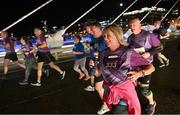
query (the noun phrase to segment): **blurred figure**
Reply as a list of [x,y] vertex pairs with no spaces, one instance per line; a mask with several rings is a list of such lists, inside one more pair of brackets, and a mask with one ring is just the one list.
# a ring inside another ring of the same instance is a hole
[[[128,39],[129,47],[134,49],[135,51],[139,53],[150,62],[153,63],[153,56],[162,50],[162,48],[160,42],[157,37],[153,34],[147,31],[141,29],[141,24],[139,18],[134,18],[130,20],[129,25],[131,29],[132,33],[129,37]],[[148,100],[148,104],[145,110],[146,114],[154,114],[156,105],[156,102],[153,97],[153,94],[149,87],[151,78],[151,75],[147,75],[138,79],[138,85],[143,96]]]
[[94,80],[95,76],[94,78],[96,68],[95,67],[94,62],[93,64],[93,60],[95,60],[95,58],[94,53],[96,49],[95,48],[95,43],[97,42],[96,38],[94,38],[91,28],[91,24],[89,23],[92,23],[96,20],[89,20],[91,21],[87,21],[84,25],[84,28],[88,35],[86,36],[89,36],[90,40],[90,42],[89,40],[86,44],[89,48],[89,54],[90,52],[89,61],[88,67],[89,67],[88,69],[90,77],[91,78],[90,85],[89,85],[85,88],[83,89],[86,91],[95,91],[95,85]]
[[[163,49],[165,46],[165,39],[169,39],[170,34],[167,32],[167,30],[162,27],[161,26],[161,22],[158,20],[157,22],[156,20],[154,24],[155,28],[153,31],[154,34],[157,35],[158,39],[160,40],[162,45],[163,45]],[[160,52],[157,54],[158,61],[159,60],[161,64],[161,65],[158,66],[161,68],[169,65],[169,59],[165,57],[165,55]]]
[[75,61],[74,66],[74,70],[80,74],[79,77],[79,79],[82,79],[84,77],[86,78],[83,80],[87,80],[90,79],[87,69],[85,68],[86,64],[86,56],[83,44],[80,42],[81,38],[79,35],[75,35],[74,38],[74,42],[75,44],[73,48],[73,52]]
[[31,85],[36,86],[41,86],[41,84],[42,70],[44,63],[46,63],[52,68],[56,70],[60,74],[61,80],[64,79],[65,75],[65,71],[62,71],[58,66],[54,64],[55,59],[50,52],[50,50],[47,45],[46,39],[44,35],[43,29],[41,28],[34,28],[34,33],[37,38],[37,51],[38,49],[37,56],[38,56],[37,63],[38,61],[37,68],[37,82],[35,83],[31,83]]
[[[89,65],[93,67],[93,71],[92,71],[94,75],[93,74],[95,83],[95,88],[99,95],[102,100],[103,98],[104,92],[103,85],[102,87],[103,83],[104,79],[103,79],[102,75],[99,74],[95,71],[100,67],[99,62],[99,54],[107,48],[106,44],[105,43],[104,38],[102,34],[102,28],[100,23],[96,21],[90,21],[86,23],[88,24],[85,26],[90,28],[90,34],[92,34],[95,40],[94,39],[93,48],[94,55],[93,58],[90,60]],[[98,110],[97,114],[100,114],[101,115],[109,111],[110,111],[106,104],[104,102],[103,104],[99,110]]]
[[117,25],[113,24],[106,27],[103,31],[103,35],[105,36],[105,40],[108,48],[101,53],[100,56],[100,71],[97,72],[100,72],[103,76],[105,81],[104,82],[104,95],[103,99],[107,104],[113,114],[141,114],[141,108],[137,94],[135,88],[135,81],[139,78],[143,77],[152,73],[155,69],[153,65],[146,59],[138,53],[133,49],[128,47],[126,42],[123,39],[123,33],[122,28]]
[[12,41],[8,35],[8,32],[7,31],[3,31],[1,34],[1,38],[3,38],[3,45],[6,53],[4,59],[3,63],[4,75],[0,78],[4,80],[7,78],[8,66],[9,62],[12,61],[17,65],[23,68],[24,69],[25,69],[25,65],[19,62],[18,59],[17,55],[15,51],[15,43],[13,39]]
[[[21,49],[19,50],[23,52],[21,53],[23,53],[25,58],[24,57],[26,69],[25,70],[25,77],[23,81],[19,82],[19,85],[25,85],[29,84],[28,81],[30,74],[32,69],[37,69],[37,65],[35,56],[34,55],[35,49],[30,41],[27,36],[22,36],[20,39],[21,45]],[[46,69],[47,70],[43,69],[43,72],[46,73],[47,76],[49,76],[49,71],[50,70]]]
[[169,30],[171,32],[176,32],[177,30],[177,29],[176,25],[175,20],[172,20],[170,23],[169,27],[167,31]]

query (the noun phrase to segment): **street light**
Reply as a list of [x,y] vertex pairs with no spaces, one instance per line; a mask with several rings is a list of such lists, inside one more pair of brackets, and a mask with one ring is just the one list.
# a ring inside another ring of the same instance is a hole
[[123,3],[120,3],[121,8],[123,5]]

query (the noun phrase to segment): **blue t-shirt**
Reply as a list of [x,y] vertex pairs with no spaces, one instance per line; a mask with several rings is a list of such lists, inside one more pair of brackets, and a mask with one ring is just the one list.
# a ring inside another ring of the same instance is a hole
[[85,51],[84,47],[82,43],[77,43],[79,44],[75,44],[73,48],[73,51],[82,52],[82,54],[75,54],[74,57],[76,59],[80,59],[85,57]]
[[90,40],[89,42],[90,46],[89,50],[90,54],[90,59],[94,59],[94,49],[95,43],[97,43],[96,37],[95,39],[94,36],[91,34],[89,34]]
[[94,59],[94,52],[96,49],[99,53],[100,52],[104,51],[107,47],[103,37],[102,35],[101,37],[97,38],[92,37],[90,44],[90,58],[93,59]]
[[97,50],[100,52],[104,51],[107,47],[104,39],[102,35],[101,37],[95,39],[97,39]]
[[91,38],[87,41],[90,45],[89,51],[90,53],[90,59],[94,59],[94,52],[95,50],[99,52],[100,52],[104,51],[107,47],[105,42],[103,36],[98,37],[100,38],[95,38],[92,34],[88,34],[88,38]]

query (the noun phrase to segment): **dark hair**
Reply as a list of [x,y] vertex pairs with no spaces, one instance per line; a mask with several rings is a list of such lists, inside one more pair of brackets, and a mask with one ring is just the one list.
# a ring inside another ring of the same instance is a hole
[[101,28],[101,24],[96,20],[94,19],[90,19],[86,21],[84,25],[84,29],[85,28],[89,26],[95,26]]
[[75,34],[74,37],[75,38],[79,39],[79,42],[81,40],[81,36],[79,34]]
[[19,38],[24,40],[26,44],[33,44],[29,41],[29,37],[27,36],[22,36]]
[[98,21],[94,19],[89,19],[84,23],[84,27],[90,26],[91,24],[92,23]]
[[44,31],[45,30],[41,27],[34,27],[34,29],[37,29],[42,31],[43,33]]
[[134,20],[136,19],[140,20],[141,19],[137,16],[133,16],[128,19],[128,23],[130,23]]
[[161,20],[155,20],[154,23],[161,23]]

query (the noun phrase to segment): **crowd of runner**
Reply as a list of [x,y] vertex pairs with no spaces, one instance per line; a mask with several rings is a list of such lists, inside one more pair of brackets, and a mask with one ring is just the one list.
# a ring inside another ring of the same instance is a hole
[[[156,100],[155,102],[153,92],[150,88],[151,75],[155,70],[153,63],[155,56],[162,63],[158,66],[161,68],[169,65],[169,59],[165,57],[162,53],[165,44],[164,43],[165,39],[169,39],[169,33],[161,26],[161,22],[159,20],[154,22],[155,29],[152,31],[142,29],[141,23],[138,18],[133,18],[129,20],[129,28],[132,34],[128,38],[124,39],[124,35],[123,30],[119,25],[115,24],[107,25],[106,27],[102,27],[100,23],[96,20],[89,20],[84,23],[84,28],[87,33],[91,36],[91,40],[85,44],[82,43],[81,40],[82,39],[80,35],[74,35],[74,45],[72,49],[72,53],[74,56],[74,64],[73,68],[79,75],[78,79],[83,79],[86,81],[90,81],[88,86],[83,89],[86,91],[97,91],[103,103],[101,107],[96,113],[100,115],[110,112],[113,114],[141,114],[141,107],[138,96],[136,91],[136,87],[139,87],[142,95],[147,99],[148,103],[145,109],[146,114],[154,115],[156,104]],[[6,53],[4,58],[3,67],[3,76],[0,77],[3,81],[7,79],[8,67],[9,62],[11,61],[24,69],[25,73],[23,81],[19,81],[19,85],[26,85],[30,84],[28,80],[31,73],[32,69],[37,69],[37,81],[34,83],[30,83],[33,86],[41,86],[41,78],[43,73],[49,76],[49,69],[43,67],[44,64],[48,64],[50,68],[55,69],[59,77],[62,81],[66,75],[66,70],[62,70],[59,66],[54,63],[56,61],[51,53],[47,43],[45,35],[45,31],[40,27],[35,27],[34,30],[34,34],[37,38],[37,42],[34,47],[31,42],[26,35],[20,38],[21,45],[21,49],[17,52],[22,52],[24,56],[24,63],[18,61],[17,53],[14,48],[15,42],[8,36],[8,32],[6,31],[1,32],[1,38],[3,38],[3,45]],[[86,45],[89,49],[89,56],[87,56],[84,45]],[[87,62],[88,63],[88,68],[86,68]],[[86,62],[87,58],[90,61]]]

